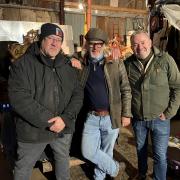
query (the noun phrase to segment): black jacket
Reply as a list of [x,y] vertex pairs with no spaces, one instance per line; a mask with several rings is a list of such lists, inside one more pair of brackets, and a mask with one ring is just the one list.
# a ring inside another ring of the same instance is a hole
[[75,120],[80,109],[82,104],[83,98],[83,88],[79,84],[77,76],[77,70],[71,67],[68,60],[65,56],[60,53],[57,56],[54,63],[49,60],[41,54],[39,50],[38,43],[34,43],[22,57],[13,64],[10,71],[9,84],[9,94],[10,102],[14,109],[17,115],[16,120],[17,137],[19,141],[24,142],[47,142],[55,138],[60,136],[60,134],[54,133],[49,130],[49,125],[48,120],[56,116],[60,116],[64,120],[66,127],[61,133],[72,133],[74,130]]

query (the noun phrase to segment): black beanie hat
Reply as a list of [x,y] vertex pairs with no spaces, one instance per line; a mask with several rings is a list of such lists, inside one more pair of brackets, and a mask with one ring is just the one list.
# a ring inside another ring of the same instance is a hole
[[106,33],[100,29],[98,28],[91,28],[87,33],[85,36],[85,39],[88,41],[96,40],[100,40],[106,43],[107,43],[108,39],[108,37]]
[[58,26],[54,24],[50,23],[46,23],[42,25],[39,32],[39,40],[41,41],[46,37],[50,35],[54,35],[58,36],[62,38],[62,40],[63,42],[64,34],[61,28]]

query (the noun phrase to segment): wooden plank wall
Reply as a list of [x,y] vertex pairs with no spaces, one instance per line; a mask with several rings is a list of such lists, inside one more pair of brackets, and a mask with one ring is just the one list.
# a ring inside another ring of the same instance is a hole
[[[97,22],[96,20],[97,27],[101,28],[107,32],[110,39],[113,39],[114,36],[118,34],[118,35],[122,37],[127,34],[128,31],[133,30],[133,22],[135,17],[129,18],[131,17],[97,17]],[[133,9],[146,9],[145,1],[143,0],[128,0],[130,1],[124,0],[119,0],[119,7],[121,7]],[[102,6],[104,2],[105,1],[109,3],[110,0],[105,0],[101,2]],[[93,3],[99,2],[100,3],[98,0],[93,0]],[[146,22],[143,23],[146,25]],[[144,20],[142,19],[141,19],[142,21]],[[122,11],[121,13],[123,13]],[[144,21],[146,21],[145,19]]]
[[[118,7],[134,8],[135,9],[145,9],[145,0],[119,0],[118,3]],[[92,0],[92,5],[97,5],[110,6],[110,0]],[[77,0],[65,0],[65,2],[69,2],[78,3],[81,1]]]
[[138,9],[145,9],[145,0],[128,0],[130,1],[124,0],[119,0],[119,7],[124,7]]
[[[128,31],[132,31],[135,27],[134,26],[135,19],[132,17],[133,18],[127,17],[105,17],[97,16],[96,21],[96,27],[103,29],[104,31],[108,33],[109,39],[112,39],[117,35],[123,38],[124,36],[128,34]],[[146,29],[147,26],[146,21],[146,20],[147,19],[140,19],[144,24]]]

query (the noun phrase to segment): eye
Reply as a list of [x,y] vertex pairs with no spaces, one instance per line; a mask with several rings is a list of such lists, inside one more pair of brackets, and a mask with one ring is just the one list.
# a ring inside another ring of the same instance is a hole
[[138,45],[139,44],[134,44],[133,47],[137,47]]
[[46,38],[49,39],[49,40],[54,42],[61,43],[62,41],[62,39],[60,38],[56,38],[49,36]]

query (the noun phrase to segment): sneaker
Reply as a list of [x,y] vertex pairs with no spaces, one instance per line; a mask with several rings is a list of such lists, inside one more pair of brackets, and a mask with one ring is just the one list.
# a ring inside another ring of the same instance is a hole
[[126,164],[124,162],[120,162],[119,165],[119,172],[117,176],[112,179],[116,180],[121,180],[122,177],[126,167]]

